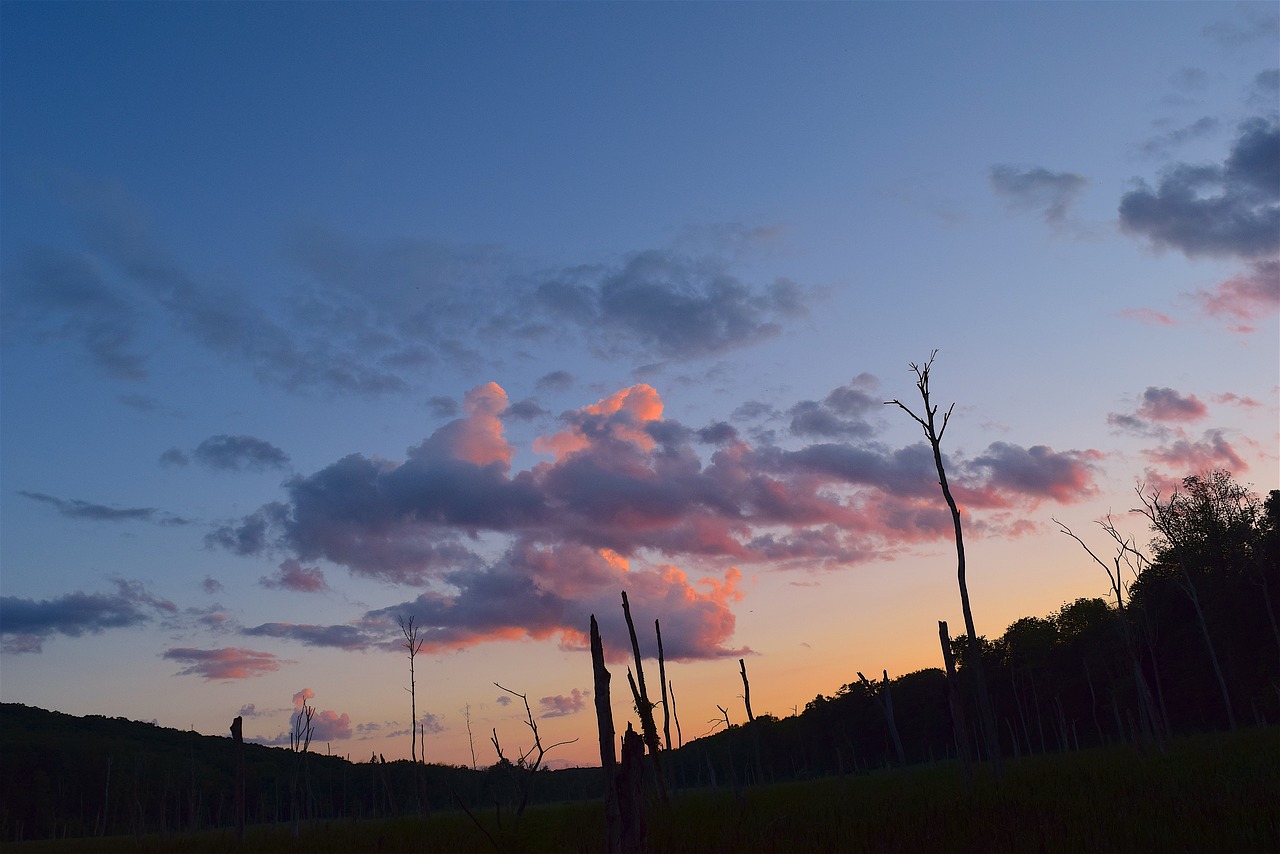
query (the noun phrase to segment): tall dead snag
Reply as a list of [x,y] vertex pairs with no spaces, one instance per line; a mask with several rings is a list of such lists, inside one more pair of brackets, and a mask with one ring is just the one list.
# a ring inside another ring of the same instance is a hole
[[670,693],[671,707],[671,713],[677,729],[677,744],[678,748],[682,748],[683,744],[681,730],[678,718],[677,706],[673,683],[668,683],[668,688]]
[[[417,629],[414,625],[414,616],[411,615],[406,622],[403,616],[398,620],[405,640],[402,646],[407,650],[410,666],[410,685],[408,690],[411,695],[411,760],[415,765],[417,761],[417,728],[414,659],[425,643],[417,638]],[[425,747],[423,759],[425,762]]]
[[[514,691],[495,682],[495,687],[522,700],[526,711],[526,724],[530,729],[534,742],[532,746],[518,756],[514,766],[525,772],[521,796],[515,815],[516,823],[520,820],[528,804],[537,775],[548,752],[557,747],[577,742],[577,738],[555,743],[546,747],[542,745],[537,723],[532,714],[526,694]],[[500,762],[505,759],[502,752],[495,727],[492,740]]]
[[672,744],[670,734],[670,727],[671,711],[668,696],[668,684],[665,672],[665,660],[659,620],[655,618],[655,630],[657,641],[659,672],[662,685],[662,701],[664,712],[664,724],[663,729],[666,751],[672,751]]
[[965,722],[964,707],[957,680],[954,655],[952,651],[948,627],[946,621],[939,621],[939,637],[945,666],[947,695],[952,719],[957,751],[962,765],[962,770],[967,787],[972,788],[973,779],[968,730]]
[[236,716],[230,728],[233,741],[234,769],[234,805],[236,829],[236,838],[238,843],[243,843],[245,838],[246,803],[244,746],[243,735],[243,720],[241,716]]
[[920,425],[931,447],[942,493],[952,515],[957,559],[957,578],[970,653],[966,668],[972,668],[976,705],[979,711],[983,736],[996,781],[1002,778],[1001,752],[991,701],[985,678],[980,645],[974,624],[967,587],[965,555],[960,511],[950,490],[941,453],[941,441],[954,407],[954,402],[944,414],[940,426],[936,424],[937,404],[931,404],[929,385],[931,366],[938,351],[934,350],[923,367],[912,362],[909,367],[917,376],[916,386],[922,398],[924,417],[918,415],[897,399],[886,401],[885,405],[896,405]]
[[744,693],[743,697],[747,717],[749,722],[754,722],[755,719],[751,708],[749,684],[745,666],[745,660],[740,658],[740,673],[744,688]]
[[622,817],[619,802],[617,761],[615,751],[615,732],[612,714],[610,691],[611,674],[605,666],[602,642],[595,616],[590,617],[590,641],[594,678],[594,697],[599,735],[600,754],[605,783],[606,854],[619,854],[622,850]]
[[1085,542],[1068,527],[1056,518],[1052,519],[1064,534],[1075,540],[1096,563],[1103,568],[1108,577],[1112,592],[1116,599],[1119,625],[1133,680],[1138,703],[1140,742],[1154,741],[1160,751],[1164,752],[1168,735],[1167,722],[1157,708],[1143,671],[1140,648],[1131,623],[1126,597],[1127,586],[1123,577],[1122,563],[1127,566],[1136,574],[1139,568],[1132,563],[1136,559],[1141,567],[1145,562],[1145,556],[1136,549],[1132,541],[1118,531],[1109,517],[1098,523],[1116,544],[1117,551],[1110,566],[1095,554]]
[[306,782],[308,791],[304,793],[300,790],[300,778],[304,771],[304,760],[313,736],[314,730],[313,718],[316,710],[314,706],[307,706],[304,699],[301,706],[295,713],[292,722],[290,734],[290,749],[294,756],[293,766],[290,784],[292,808],[292,837],[297,838],[300,833],[300,821],[304,806],[309,800],[309,778]]
[[857,675],[870,695],[876,700],[885,718],[896,754],[900,765],[906,765],[905,754],[894,716],[890,685],[886,670],[882,670],[883,680],[879,689],[872,683],[859,671]]
[[622,605],[629,632],[636,668],[634,679],[628,670],[628,676],[641,726],[643,739],[651,756],[660,796],[665,804],[668,799],[660,756],[661,745],[659,741],[653,712],[654,704],[650,701],[645,684],[640,650],[626,592],[622,591]]

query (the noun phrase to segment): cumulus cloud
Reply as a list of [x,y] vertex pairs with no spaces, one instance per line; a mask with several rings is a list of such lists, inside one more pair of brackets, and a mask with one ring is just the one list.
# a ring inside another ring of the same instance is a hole
[[176,675],[195,675],[209,681],[219,680],[223,681],[250,678],[278,670],[281,664],[292,663],[280,659],[272,653],[237,647],[226,647],[214,649],[203,649],[178,647],[169,649],[162,653],[163,658],[186,664]]
[[131,521],[149,521],[164,525],[187,525],[191,521],[153,508],[118,508],[77,499],[62,499],[42,493],[20,490],[18,494],[35,501],[51,505],[62,515],[73,519],[110,522]]
[[205,576],[201,584],[203,591],[211,595],[225,590],[221,582],[211,576]]
[[[533,440],[532,449],[548,458],[524,470],[513,470],[515,449],[502,432],[507,394],[491,382],[466,394],[463,416],[442,426],[396,461],[354,455],[285,483],[286,498],[213,533],[210,542],[236,551],[285,552],[295,561],[328,560],[358,576],[420,586],[417,598],[369,611],[358,621],[340,626],[267,623],[245,630],[249,635],[285,638],[312,645],[364,650],[385,644],[399,616],[413,613],[432,649],[455,649],[494,639],[552,638],[576,648],[590,614],[611,614],[619,589],[662,619],[672,657],[705,658],[733,654],[733,612],[740,565],[836,569],[899,553],[904,543],[925,543],[950,535],[951,520],[937,490],[932,451],[922,442],[896,449],[870,441],[869,411],[880,409],[873,377],[862,375],[822,397],[790,409],[797,441],[817,436],[825,441],[794,448],[746,443],[728,423],[694,430],[664,416],[664,403],[655,388],[639,383],[559,416],[559,430]],[[1000,520],[1043,501],[1074,502],[1094,494],[1094,470],[1100,453],[994,442],[981,455],[948,457],[954,490],[968,513],[990,511],[984,530],[1015,532]],[[613,639],[625,650],[627,638],[621,630]]]
[[1144,391],[1137,415],[1143,418],[1160,422],[1191,422],[1203,418],[1207,413],[1207,408],[1194,394],[1184,396],[1172,388],[1151,386]]
[[1221,165],[1179,163],[1168,169],[1154,189],[1143,182],[1122,197],[1119,210],[1121,229],[1129,234],[1146,238],[1156,247],[1177,249],[1189,257],[1207,256],[1259,261],[1280,251],[1280,128],[1274,120],[1256,117],[1242,123],[1229,154]]
[[159,461],[162,466],[170,467],[177,466],[185,466],[190,463],[190,459],[186,453],[177,447],[171,447],[161,454]]
[[545,718],[568,716],[576,713],[582,710],[589,696],[589,692],[584,692],[574,687],[568,695],[559,695],[540,697],[539,702],[541,716]]
[[196,448],[193,453],[195,459],[211,469],[223,471],[261,471],[284,468],[290,460],[285,452],[266,441],[251,436],[219,434],[205,439]]
[[1230,443],[1222,430],[1208,430],[1199,439],[1179,438],[1167,444],[1143,451],[1144,456],[1154,465],[1158,467],[1155,471],[1166,481],[1170,478],[1179,479],[1189,472],[1198,472],[1218,468],[1239,472],[1247,470],[1248,465]]
[[994,165],[989,169],[988,180],[993,190],[1012,210],[1039,213],[1050,226],[1059,226],[1063,224],[1071,207],[1088,184],[1088,179],[1078,174],[1067,172],[1053,172],[1042,167],[1019,167],[1008,165]]
[[317,567],[305,567],[296,559],[286,559],[279,566],[275,575],[260,578],[259,584],[267,588],[288,590],[296,592],[323,592],[329,589],[323,571]]
[[149,623],[155,615],[172,616],[179,611],[173,603],[149,593],[140,582],[114,578],[115,593],[86,593],[78,591],[52,599],[38,600],[13,596],[0,596],[0,632],[6,653],[37,653],[42,651],[43,642],[55,634],[71,637],[100,633],[108,629],[133,627]]
[[289,729],[269,739],[259,738],[249,739],[254,742],[272,746],[287,745],[291,744],[291,735],[298,731],[300,718],[309,710],[312,714],[310,722],[312,743],[350,739],[353,733],[350,715],[329,710],[318,710],[313,706],[308,705],[308,701],[316,697],[311,688],[304,688],[293,695],[293,708],[289,721]]

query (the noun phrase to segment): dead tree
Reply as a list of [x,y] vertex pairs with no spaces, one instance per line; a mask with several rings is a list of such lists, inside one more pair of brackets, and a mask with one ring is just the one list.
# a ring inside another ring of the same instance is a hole
[[681,749],[683,745],[680,724],[678,718],[677,706],[673,682],[668,684],[668,688],[670,693],[671,707],[671,712],[677,731],[677,747]]
[[244,745],[243,736],[243,720],[241,716],[236,716],[230,728],[233,741],[234,771],[233,792],[237,842],[243,844],[245,837],[246,802]]
[[[418,629],[414,626],[414,616],[410,615],[407,622],[403,616],[398,620],[404,639],[403,647],[407,650],[410,667],[410,685],[408,690],[411,695],[411,762],[417,764],[417,728],[414,660],[425,642],[417,638]],[[425,746],[423,759],[425,763]]]
[[605,779],[606,854],[619,854],[622,850],[623,824],[619,801],[617,762],[615,752],[615,732],[612,714],[610,691],[611,675],[605,665],[602,641],[594,613],[590,619],[590,644],[593,666],[594,698],[599,736],[599,743],[602,769]]
[[883,673],[883,681],[879,689],[872,683],[859,671],[857,674],[867,691],[877,702],[885,718],[896,754],[900,765],[906,765],[905,754],[896,724],[893,708],[890,685],[886,669]]
[[962,765],[962,771],[967,787],[972,789],[973,781],[971,754],[968,731],[965,721],[964,706],[957,681],[954,656],[952,649],[947,623],[939,620],[939,637],[945,665],[947,694],[957,751]]
[[300,820],[304,802],[304,794],[300,790],[300,778],[304,770],[303,764],[311,742],[314,730],[313,719],[316,710],[314,706],[307,706],[304,699],[300,708],[294,713],[290,734],[290,749],[294,756],[291,779],[292,823],[292,837],[297,838],[300,832]]
[[1134,634],[1126,601],[1127,586],[1124,581],[1122,565],[1127,566],[1136,573],[1138,569],[1131,564],[1134,559],[1145,562],[1145,556],[1135,548],[1131,540],[1117,531],[1109,516],[1098,523],[1116,544],[1117,551],[1110,566],[1101,559],[1084,541],[1062,522],[1051,517],[1063,533],[1076,541],[1105,572],[1116,600],[1120,629],[1125,650],[1128,657],[1138,703],[1139,728],[1145,739],[1154,741],[1161,753],[1165,750],[1168,736],[1167,723],[1157,709],[1143,671],[1140,648]]
[[[516,822],[520,819],[529,801],[537,774],[547,753],[559,746],[575,743],[577,738],[558,742],[544,748],[541,741],[537,723],[532,714],[526,695],[505,687],[495,682],[495,687],[521,699],[526,710],[526,725],[530,728],[534,741],[532,746],[518,756],[514,766],[525,772],[520,801],[516,811]],[[505,759],[500,746],[495,727],[492,739],[501,764]]]
[[668,799],[660,754],[661,747],[658,737],[653,711],[654,705],[650,700],[646,689],[640,650],[626,592],[622,591],[622,605],[628,629],[636,667],[634,679],[628,669],[628,677],[637,713],[640,719],[643,739],[648,749],[662,802],[666,803]]
[[749,722],[754,722],[755,719],[751,708],[749,683],[745,667],[745,660],[740,658],[740,673],[744,688],[744,693],[743,697],[747,718]]
[[668,752],[672,750],[672,744],[670,734],[670,726],[671,712],[668,694],[668,684],[665,672],[665,659],[659,620],[655,618],[655,630],[657,642],[659,669],[660,680],[662,685],[662,703],[664,711],[664,724],[663,728],[665,743],[665,747]]
[[931,404],[929,384],[931,367],[937,353],[935,349],[923,367],[911,362],[910,368],[917,376],[916,386],[922,399],[924,418],[918,415],[897,399],[886,401],[886,405],[896,405],[920,425],[932,450],[941,489],[952,516],[957,557],[957,577],[970,654],[965,669],[972,668],[975,699],[981,721],[983,735],[996,781],[1003,777],[999,739],[995,725],[993,709],[985,678],[980,645],[975,627],[967,589],[965,556],[960,511],[949,487],[941,452],[941,441],[954,407],[954,402],[944,414],[940,426],[936,423],[937,405]]

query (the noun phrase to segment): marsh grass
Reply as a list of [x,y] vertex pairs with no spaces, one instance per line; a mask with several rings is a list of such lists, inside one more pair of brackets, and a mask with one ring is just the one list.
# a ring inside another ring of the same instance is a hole
[[[1280,728],[1180,739],[1168,755],[1143,755],[1129,746],[1023,759],[1007,764],[1005,782],[997,789],[989,775],[979,773],[973,793],[964,790],[958,767],[948,764],[748,789],[739,797],[727,791],[686,791],[678,796],[669,811],[650,819],[650,851],[705,854],[755,852],[966,851],[981,852],[1180,851],[1233,852],[1280,851]],[[493,838],[493,843],[462,813],[440,813],[428,820],[320,821],[304,826],[299,839],[290,838],[288,825],[252,827],[245,846],[238,849],[230,830],[183,835],[47,841],[3,846],[21,852],[308,852],[418,851],[427,852],[603,852],[604,821],[598,802],[531,807],[517,827],[498,827],[492,813],[477,816]]]

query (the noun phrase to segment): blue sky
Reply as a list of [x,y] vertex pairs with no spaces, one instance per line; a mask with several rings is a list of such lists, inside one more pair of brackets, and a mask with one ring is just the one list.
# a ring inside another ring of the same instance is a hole
[[935,620],[959,618],[943,508],[913,423],[881,401],[914,394],[909,368],[936,348],[935,394],[957,405],[946,448],[972,530],[970,584],[982,633],[1107,587],[1049,517],[1082,527],[1134,504],[1133,489],[1222,465],[1261,491],[1277,486],[1277,251],[1280,245],[1277,17],[1274,4],[4,4],[0,77],[0,477],[0,692],[4,700],[223,733],[232,715],[253,706],[246,732],[267,741],[283,732],[299,696],[321,707],[335,753],[406,755],[405,662],[395,651],[395,616],[414,613],[432,638],[417,701],[431,715],[429,757],[469,764],[463,707],[481,731],[519,727],[491,682],[528,692],[560,737],[585,736],[562,760],[591,762],[590,678],[579,638],[592,611],[617,643],[623,586],[643,619],[660,618],[690,730],[738,693],[736,657],[749,655],[756,709],[783,714],[865,670],[934,667]]

